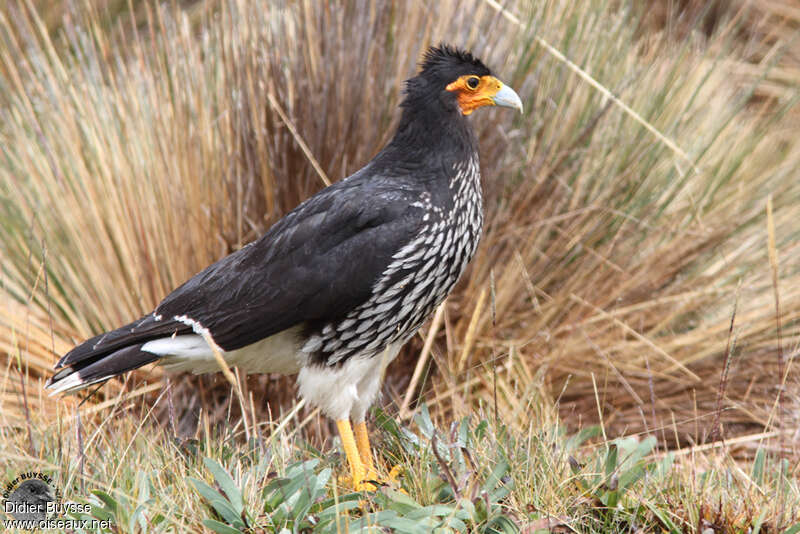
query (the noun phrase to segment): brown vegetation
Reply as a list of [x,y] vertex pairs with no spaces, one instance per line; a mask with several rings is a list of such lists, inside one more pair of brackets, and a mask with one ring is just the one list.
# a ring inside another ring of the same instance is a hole
[[[475,113],[473,121],[480,134],[487,212],[486,230],[478,254],[435,328],[429,368],[411,387],[443,418],[479,408],[523,429],[535,413],[546,419],[554,402],[568,427],[601,421],[608,436],[653,431],[666,446],[681,447],[733,435],[775,437],[795,429],[800,387],[793,362],[800,344],[800,145],[797,134],[798,13],[777,2],[731,6],[693,17],[690,9],[649,21],[627,7],[610,9],[569,2],[546,2],[525,13],[523,4],[508,8],[522,20],[518,25],[488,2],[443,2],[423,8],[415,3],[257,3],[241,1],[194,3],[188,12],[146,5],[136,24],[105,26],[101,14],[82,9],[50,35],[25,5],[0,8],[0,189],[1,261],[0,351],[6,362],[0,382],[2,424],[24,427],[27,412],[46,414],[56,408],[40,387],[58,355],[78,341],[146,313],[173,287],[215,259],[247,243],[309,194],[361,167],[390,136],[402,85],[426,45],[444,40],[472,49],[524,97],[526,116],[512,119],[492,112]],[[183,431],[191,433],[199,406],[219,419],[229,417],[229,385],[213,377],[173,381],[171,400]],[[251,376],[245,388],[259,419],[288,406],[295,397],[291,379]],[[402,404],[423,342],[412,342],[391,369],[385,390],[390,412]],[[608,99],[545,46],[547,42],[642,117]],[[104,387],[93,400],[116,397],[118,385]],[[137,373],[129,389],[159,375]]]

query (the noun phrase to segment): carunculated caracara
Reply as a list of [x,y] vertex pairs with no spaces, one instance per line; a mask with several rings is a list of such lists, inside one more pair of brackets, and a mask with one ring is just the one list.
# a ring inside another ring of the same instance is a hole
[[54,392],[75,391],[155,361],[170,370],[200,373],[219,371],[218,362],[205,336],[211,337],[227,363],[249,373],[297,373],[300,395],[337,422],[356,490],[373,488],[369,480],[377,480],[365,422],[365,414],[376,398],[386,366],[452,290],[475,251],[482,231],[483,215],[477,140],[467,116],[481,106],[500,106],[523,110],[518,94],[494,77],[484,64],[469,53],[444,45],[428,49],[418,75],[407,80],[400,123],[392,140],[364,168],[310,197],[270,228],[262,237],[205,269],[169,294],[151,313],[127,325],[88,340],[62,356],[47,387]]

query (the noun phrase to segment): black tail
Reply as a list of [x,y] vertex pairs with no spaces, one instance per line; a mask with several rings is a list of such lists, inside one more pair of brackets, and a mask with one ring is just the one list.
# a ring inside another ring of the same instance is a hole
[[156,339],[191,332],[191,328],[184,324],[173,320],[163,320],[159,317],[151,314],[138,321],[90,339],[72,349],[55,366],[56,372],[48,381],[46,386],[53,394],[77,391],[96,383],[103,382],[109,379],[157,360],[159,355],[140,350],[146,342]]
[[87,359],[62,369],[55,373],[53,377],[48,380],[46,387],[54,394],[78,391],[96,383],[103,382],[109,379],[157,360],[159,356],[153,353],[141,351],[142,343],[120,349],[109,354],[104,354],[98,357]]

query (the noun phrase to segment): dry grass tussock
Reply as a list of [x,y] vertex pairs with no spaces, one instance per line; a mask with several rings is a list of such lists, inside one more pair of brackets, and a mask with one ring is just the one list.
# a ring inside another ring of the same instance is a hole
[[[147,313],[169,290],[212,261],[250,241],[311,193],[361,167],[390,137],[403,79],[412,74],[423,47],[444,40],[472,49],[521,95],[527,110],[521,119],[488,111],[476,114],[487,198],[487,229],[474,262],[439,318],[396,362],[385,389],[390,411],[420,395],[446,420],[480,406],[520,429],[555,403],[569,427],[600,421],[609,436],[653,431],[665,445],[684,446],[733,435],[777,436],[797,427],[800,386],[793,360],[800,344],[800,146],[797,135],[797,16],[734,5],[715,14],[715,25],[685,23],[679,40],[667,26],[640,24],[640,13],[583,2],[510,3],[519,25],[487,2],[385,3],[351,2],[346,7],[314,2],[260,3],[232,0],[190,3],[184,10],[148,4],[137,10],[137,24],[86,7],[72,13],[52,36],[24,1],[0,7],[0,331],[2,424],[23,427],[27,412],[51,413],[57,404],[43,396],[42,384],[57,356],[79,340]],[[174,382],[170,404],[178,426],[193,428],[199,406],[218,418],[228,417],[227,383],[207,378]],[[243,386],[255,413],[287,407],[294,394],[290,379],[251,377]],[[640,121],[589,84],[551,50],[560,52],[640,115]],[[408,385],[427,331],[432,339],[417,380]],[[115,398],[120,386],[113,382],[93,399]],[[779,439],[774,444],[789,449],[793,440]],[[156,396],[158,385],[137,390]]]

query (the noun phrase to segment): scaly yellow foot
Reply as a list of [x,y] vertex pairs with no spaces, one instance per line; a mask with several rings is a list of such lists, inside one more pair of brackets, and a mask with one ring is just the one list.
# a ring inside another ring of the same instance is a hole
[[342,443],[350,468],[352,486],[357,491],[373,491],[377,488],[365,480],[366,470],[361,458],[349,420],[345,419],[336,422]]
[[381,477],[375,468],[369,438],[367,427],[365,421],[359,421],[354,424],[354,434],[356,443],[365,474],[365,480],[375,481],[387,485],[396,487],[399,486],[398,476],[404,472],[404,468],[400,465],[394,466],[390,471],[387,478]]
[[379,480],[377,472],[374,466],[373,460],[366,423],[362,421],[354,423],[354,428],[355,440],[360,458],[364,469],[365,479],[377,481]]
[[405,472],[405,468],[400,464],[393,466],[388,475],[388,478],[390,482],[396,485],[399,484],[398,477]]

